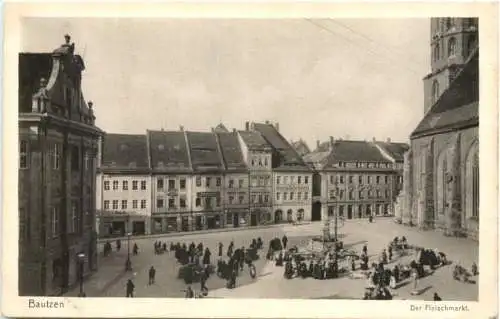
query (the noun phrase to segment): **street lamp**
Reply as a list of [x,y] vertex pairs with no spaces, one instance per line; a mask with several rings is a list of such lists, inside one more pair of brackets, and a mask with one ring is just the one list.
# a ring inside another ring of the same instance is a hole
[[83,289],[84,269],[85,253],[80,253],[76,256],[78,257],[79,267],[80,286],[79,297],[86,297],[86,296]]
[[130,256],[130,238],[132,234],[130,232],[128,233],[127,234],[127,248],[128,250],[126,263],[125,267],[125,271],[130,271],[132,270],[132,266]]

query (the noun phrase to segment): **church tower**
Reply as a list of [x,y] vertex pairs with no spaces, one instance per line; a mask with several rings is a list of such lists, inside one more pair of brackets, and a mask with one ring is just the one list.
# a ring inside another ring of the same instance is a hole
[[447,18],[431,18],[431,32],[430,36],[431,54],[431,73],[424,78],[424,113],[426,113],[439,98],[442,93],[447,89],[466,61],[478,44],[478,18]]

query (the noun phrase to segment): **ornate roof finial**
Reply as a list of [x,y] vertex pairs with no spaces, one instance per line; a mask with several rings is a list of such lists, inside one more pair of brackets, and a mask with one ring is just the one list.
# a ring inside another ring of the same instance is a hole
[[71,36],[69,34],[65,34],[65,37],[64,35],[66,45],[69,45],[70,44]]
[[88,106],[91,111],[93,107],[93,102],[92,101],[88,101]]
[[46,79],[42,77],[40,80],[40,88],[45,88],[47,84],[47,80]]

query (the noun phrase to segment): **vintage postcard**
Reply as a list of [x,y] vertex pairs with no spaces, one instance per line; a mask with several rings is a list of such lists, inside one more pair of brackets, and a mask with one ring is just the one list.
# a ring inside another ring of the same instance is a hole
[[231,4],[62,4],[8,3],[5,8],[3,131],[3,203],[2,314],[10,317],[263,318],[491,318],[497,315],[497,264],[498,6],[493,3],[392,4],[345,3]]

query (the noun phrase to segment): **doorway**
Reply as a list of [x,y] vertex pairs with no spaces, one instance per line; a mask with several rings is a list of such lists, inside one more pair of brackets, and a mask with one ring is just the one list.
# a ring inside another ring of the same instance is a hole
[[239,227],[239,214],[237,213],[233,213],[233,227]]
[[353,209],[352,205],[348,205],[347,212],[348,217],[347,215],[348,220],[349,219],[352,219],[353,217]]
[[144,235],[145,233],[145,222],[143,221],[135,221],[137,222],[133,222],[132,227],[133,231],[131,232],[135,235]]
[[258,213],[254,212],[252,213],[251,214],[251,226],[257,226],[257,222],[258,218],[257,219],[257,214]]
[[283,217],[283,212],[281,210],[277,210],[275,213],[274,219],[275,223],[280,223],[282,221]]
[[319,202],[314,202],[312,206],[312,213],[311,220],[314,221],[321,221],[321,214],[322,204]]

